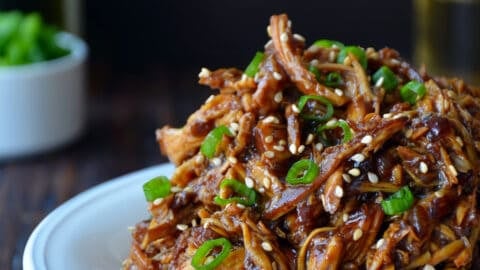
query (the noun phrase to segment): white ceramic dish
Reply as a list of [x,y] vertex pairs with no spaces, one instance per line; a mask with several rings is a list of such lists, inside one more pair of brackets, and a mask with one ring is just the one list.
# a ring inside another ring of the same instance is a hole
[[21,66],[9,67],[0,67],[0,159],[10,158],[44,151],[68,142],[80,134],[84,125],[85,117],[85,73],[84,68],[88,52],[87,45],[80,39],[68,33],[60,33],[57,38],[60,45],[71,50],[69,55],[54,60]]
[[159,175],[171,176],[175,167],[171,164],[165,164],[145,169],[119,177],[99,185],[76,196],[63,204],[48,215],[34,230],[28,240],[23,256],[23,270],[51,270],[120,269],[122,262],[128,254],[131,241],[130,234],[127,228],[148,217],[145,200],[142,190],[143,183],[152,178]]

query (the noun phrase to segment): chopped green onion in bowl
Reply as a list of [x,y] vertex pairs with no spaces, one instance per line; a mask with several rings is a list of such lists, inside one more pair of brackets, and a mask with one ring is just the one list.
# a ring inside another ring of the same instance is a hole
[[201,145],[200,150],[202,154],[209,158],[212,158],[215,154],[217,150],[217,148],[221,141],[224,135],[228,136],[232,136],[231,132],[226,126],[222,125],[215,128],[209,132],[204,140]]
[[404,186],[396,192],[386,199],[381,202],[382,208],[385,214],[390,215],[394,215],[402,213],[407,210],[413,205],[414,199],[413,194],[410,190],[408,186]]
[[335,47],[340,48],[340,49],[344,47],[344,44],[338,41],[334,40],[325,39],[321,39],[316,41],[312,44],[314,45],[321,48],[330,48]]
[[[196,270],[213,270],[222,263],[222,261],[226,259],[230,253],[232,248],[231,242],[227,239],[222,237],[222,238],[213,239],[205,241],[196,251],[192,258],[191,262],[191,266]],[[213,257],[212,261],[207,261],[207,258],[211,257],[210,253],[215,250],[221,246],[221,251]]]
[[309,159],[301,159],[293,164],[290,168],[286,176],[286,182],[293,185],[302,184],[308,184],[312,183],[319,173],[319,168],[317,164],[313,161]]
[[7,12],[0,12],[0,66],[9,66],[22,65],[56,59],[67,55],[71,52],[69,50],[60,46],[57,42],[56,36],[59,32],[52,26],[44,23],[40,15],[36,13],[23,14],[17,11],[9,11]]

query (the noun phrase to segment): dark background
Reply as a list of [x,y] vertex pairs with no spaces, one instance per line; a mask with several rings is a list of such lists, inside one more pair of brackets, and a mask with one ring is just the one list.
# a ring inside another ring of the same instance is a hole
[[[32,230],[53,209],[76,194],[102,182],[122,174],[167,161],[159,152],[154,137],[155,129],[166,124],[181,126],[188,115],[212,93],[209,89],[197,85],[197,74],[203,66],[213,69],[226,66],[245,67],[257,50],[262,50],[267,39],[266,28],[271,14],[283,12],[288,13],[293,23],[293,31],[307,37],[307,44],[321,38],[337,39],[345,43],[380,48],[388,45],[397,49],[409,60],[412,55],[412,1],[367,1],[349,0],[327,1],[216,1],[208,0],[198,1],[122,0],[118,1],[80,0],[82,27],[81,35],[90,46],[90,57],[88,67],[89,81],[88,123],[84,135],[69,145],[38,155],[0,161],[0,269],[20,269],[24,246]],[[40,10],[48,21],[64,25],[65,19],[61,11],[62,1],[0,0],[0,10],[17,9],[27,11]]]

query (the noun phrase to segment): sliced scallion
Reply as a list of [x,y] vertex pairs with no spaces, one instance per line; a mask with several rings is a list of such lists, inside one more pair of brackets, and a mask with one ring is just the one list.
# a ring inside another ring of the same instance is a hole
[[390,92],[395,89],[398,85],[398,80],[396,76],[391,70],[391,69],[386,66],[383,66],[375,72],[372,77],[373,80],[376,86],[381,79],[381,85],[378,85],[384,88],[387,92]]
[[330,87],[338,87],[342,82],[343,81],[341,75],[337,72],[332,72],[327,74],[324,84]]
[[147,182],[143,185],[143,189],[146,200],[149,202],[153,201],[158,198],[162,198],[165,197],[170,194],[171,184],[168,178],[164,176],[160,176],[152,179]]
[[350,53],[354,55],[357,59],[363,68],[366,69],[368,64],[366,55],[364,50],[361,48],[357,46],[346,46],[340,50],[339,55],[338,53],[337,63],[341,63],[343,64],[345,59],[349,54]]
[[[224,238],[218,238],[216,239],[208,240],[203,243],[197,250],[193,256],[191,262],[191,264],[195,270],[212,270],[221,264],[223,260],[227,258],[232,249],[232,245],[228,239]],[[222,249],[211,261],[206,263],[207,258],[211,255],[208,254],[220,247]]]
[[344,44],[338,41],[325,39],[322,39],[315,41],[313,44],[318,47],[325,48],[333,48],[331,47],[343,48],[344,46]]
[[215,154],[217,150],[217,147],[221,141],[224,135],[228,136],[232,136],[232,135],[230,131],[226,126],[222,125],[211,130],[205,138],[201,145],[200,150],[202,154],[209,158],[212,158]]
[[419,82],[415,80],[412,80],[403,86],[400,90],[400,95],[403,101],[407,102],[412,105],[413,105],[419,100],[426,94],[426,89],[423,83]]
[[343,135],[342,142],[345,143],[351,140],[353,136],[352,132],[349,125],[348,124],[345,120],[339,120],[332,124],[325,124],[318,127],[316,131],[320,136],[323,136],[324,131],[327,130],[331,130],[337,128],[341,128],[343,132]]
[[258,71],[261,63],[264,59],[264,53],[262,52],[257,51],[254,57],[250,63],[247,67],[244,72],[247,76],[253,78]]
[[414,197],[408,186],[404,186],[396,192],[386,199],[381,202],[382,210],[388,215],[394,215],[402,213],[407,210],[412,206],[414,201]]
[[220,185],[220,189],[229,188],[233,190],[237,194],[242,197],[235,196],[228,198],[222,198],[215,195],[214,202],[219,205],[224,206],[230,203],[239,203],[246,206],[251,206],[255,204],[257,195],[254,189],[248,187],[244,184],[234,179],[224,179]]
[[[334,109],[332,103],[326,98],[321,96],[309,95],[305,95],[300,97],[297,107],[301,113],[301,115],[304,119],[311,120],[322,121],[326,121],[331,118],[334,112]],[[323,116],[319,116],[315,114],[303,113],[301,112],[305,109],[304,108],[309,100],[314,100],[319,102],[326,106],[326,111],[324,115]]]
[[308,159],[301,159],[293,164],[289,170],[286,177],[286,182],[293,185],[302,184],[308,184],[312,183],[319,173],[319,168],[317,164],[313,161]]

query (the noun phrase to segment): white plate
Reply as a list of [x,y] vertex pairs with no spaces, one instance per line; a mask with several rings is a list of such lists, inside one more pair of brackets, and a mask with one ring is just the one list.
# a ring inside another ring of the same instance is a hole
[[148,217],[145,200],[142,190],[143,183],[156,176],[163,175],[170,176],[174,168],[172,164],[164,164],[145,169],[119,177],[99,185],[76,196],[63,204],[48,215],[35,229],[30,236],[26,245],[23,257],[23,270],[58,270],[113,269],[117,270],[121,268],[121,264],[128,254],[131,241],[131,237],[127,228]]

